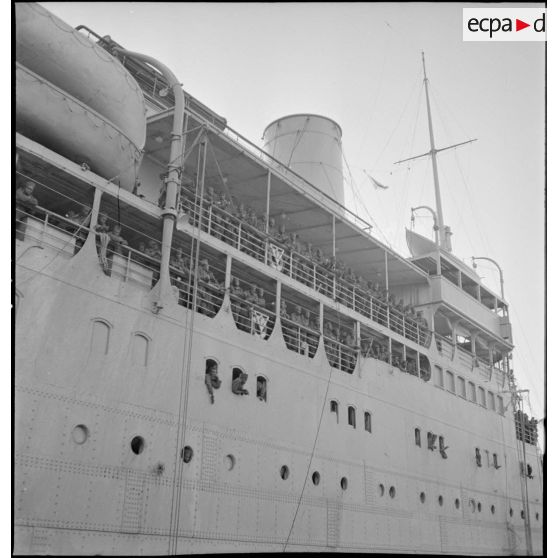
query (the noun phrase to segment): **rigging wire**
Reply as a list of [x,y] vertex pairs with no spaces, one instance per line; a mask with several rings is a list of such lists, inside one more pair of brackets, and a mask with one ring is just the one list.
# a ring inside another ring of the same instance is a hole
[[[303,484],[297,503],[297,505],[289,531],[287,538],[283,546],[283,553],[286,551],[299,511],[307,482],[308,482],[309,474],[314,456],[322,422],[325,408],[328,398],[329,390],[331,383],[333,368],[330,363],[329,368],[329,374],[319,419],[315,437],[314,438],[312,449]],[[337,326],[340,331],[341,329],[341,321],[340,316],[337,312],[336,319],[337,317]],[[325,351],[325,341],[323,331],[321,335],[322,344]]]
[[[186,374],[181,374],[181,387],[177,425],[177,433],[175,451],[175,469],[173,475],[173,491],[171,507],[171,521],[169,537],[169,554],[177,555],[182,489],[183,468],[179,465],[182,458],[180,448],[183,448],[185,443],[189,396],[189,386],[191,374],[191,366],[194,325],[197,312],[197,306],[201,233],[202,204],[205,182],[205,171],[207,151],[207,144],[203,142],[204,152],[201,182],[199,179],[202,142],[198,142],[198,166],[196,190],[199,225],[197,232],[197,240],[192,236],[190,254],[190,266],[188,280],[188,294],[193,282],[192,297],[192,308],[190,314],[186,316],[185,328],[187,332],[184,339],[182,355],[182,372],[186,363]],[[186,361],[186,351],[189,353]],[[175,520],[171,522],[174,514]],[[195,246],[195,258],[194,255],[194,244]]]
[[368,120],[365,127],[357,154],[357,160],[359,160],[362,153],[362,149],[370,127],[373,117],[375,113],[376,107],[384,81],[387,56],[390,49],[388,48],[392,38],[391,33],[388,33],[388,40],[385,42],[383,50],[384,54],[380,71],[380,75],[377,84],[376,91]]
[[391,141],[401,122],[403,116],[407,109],[407,107],[414,94],[417,85],[420,81],[420,70],[416,77],[415,82],[411,90],[404,106],[400,114],[396,124],[394,128],[390,134],[387,140],[371,168],[374,170],[376,169],[378,162],[384,153]]
[[[408,172],[404,175],[403,187],[401,191],[404,198],[403,203],[399,203],[398,206],[403,209],[399,212],[396,231],[400,231],[402,228],[407,208],[407,203],[410,188],[407,185],[410,174],[410,167],[408,167]],[[413,149],[418,122],[421,106],[421,101],[423,89],[421,87],[417,102],[417,107],[411,140],[408,153],[408,156],[411,156]]]
[[[347,169],[350,179],[348,183],[351,188],[352,193],[355,200],[359,202],[364,210],[370,222],[372,223],[376,230],[378,230],[383,237],[387,245],[392,249],[391,243],[383,231],[379,226],[368,209],[359,191],[353,176],[349,165],[347,160],[343,148],[341,151],[343,160]],[[347,184],[347,179],[343,176],[343,181]]]

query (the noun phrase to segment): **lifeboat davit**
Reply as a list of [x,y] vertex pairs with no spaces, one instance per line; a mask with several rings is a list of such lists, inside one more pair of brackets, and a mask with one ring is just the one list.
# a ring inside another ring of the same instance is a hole
[[[137,82],[115,57],[38,4],[16,2],[16,58],[17,62],[16,121],[17,130],[78,163],[87,162],[95,172],[108,179],[114,179],[127,189],[132,189],[135,181],[135,171],[139,165],[146,135],[146,109],[143,94]],[[30,88],[26,92],[19,88]],[[41,100],[40,94],[47,95]]]

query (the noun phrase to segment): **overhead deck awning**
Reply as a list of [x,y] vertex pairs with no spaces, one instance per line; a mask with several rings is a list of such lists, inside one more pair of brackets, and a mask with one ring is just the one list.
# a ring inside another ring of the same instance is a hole
[[[265,153],[229,129],[222,130],[207,124],[208,143],[205,174],[206,188],[211,187],[217,192],[225,192],[234,198],[250,205],[261,215],[265,214],[268,201],[268,175],[269,179],[269,215],[275,218],[277,227],[284,221],[287,232],[296,232],[302,242],[310,242],[313,248],[319,248],[328,256],[332,255],[335,238],[335,255],[358,275],[384,285],[387,265],[389,287],[416,284],[428,284],[428,274],[394,252],[366,231],[367,224],[362,220],[356,224],[350,221],[360,219],[339,205],[335,206],[327,197],[290,170],[274,161]],[[145,154],[159,164],[163,172],[168,162],[170,133],[172,124],[172,110],[149,117]],[[199,132],[201,124],[200,118],[190,114],[187,119],[185,152],[189,153],[189,148]],[[194,176],[197,171],[198,155],[194,147],[186,161],[184,175]]]

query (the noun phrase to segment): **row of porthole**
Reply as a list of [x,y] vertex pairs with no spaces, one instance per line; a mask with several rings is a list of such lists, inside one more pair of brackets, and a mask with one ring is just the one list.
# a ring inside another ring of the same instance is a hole
[[[482,505],[480,502],[476,502],[472,498],[469,502],[473,512],[475,511],[482,512]],[[420,501],[424,504],[426,500],[426,494],[422,491],[419,496]],[[440,506],[443,506],[444,500],[442,495],[438,495],[438,502]],[[457,497],[454,502],[456,510],[460,508],[460,501]],[[491,505],[490,510],[492,514],[495,514],[496,509],[494,505]],[[511,518],[513,515],[513,508],[510,508],[509,513]],[[539,514],[540,513],[536,512],[535,517],[538,522],[539,519]],[[523,510],[521,510],[521,518],[524,519],[525,515]]]
[[[72,432],[72,437],[75,443],[83,445],[89,436],[89,429],[84,425],[77,425]],[[139,436],[135,436],[130,442],[130,446],[133,453],[137,455],[141,454],[145,447],[145,441],[143,437]],[[189,446],[185,446],[181,451],[181,457],[184,463],[189,463],[193,456],[193,449]],[[236,463],[236,458],[231,454],[224,456],[224,463],[228,470],[232,470]],[[280,469],[279,473],[282,480],[287,480],[290,474],[289,466],[283,465]],[[481,512],[482,508],[481,503],[471,499],[469,502],[473,511]],[[314,485],[319,485],[321,478],[319,471],[314,471],[311,478]],[[342,490],[348,489],[348,481],[347,477],[341,477],[340,484]],[[391,486],[388,491],[389,496],[394,499],[396,494],[395,486]],[[378,489],[380,497],[385,496],[385,486],[380,483]],[[426,499],[426,492],[421,492],[419,496],[421,503],[425,503]],[[439,506],[442,506],[444,501],[443,496],[439,494],[438,499]],[[460,500],[456,498],[454,504],[456,509],[460,509]],[[496,512],[493,504],[490,509],[492,514]],[[509,513],[510,517],[513,517],[513,508],[510,508]],[[525,516],[523,509],[520,513],[523,520]],[[539,513],[536,512],[535,517],[538,522],[539,519]]]

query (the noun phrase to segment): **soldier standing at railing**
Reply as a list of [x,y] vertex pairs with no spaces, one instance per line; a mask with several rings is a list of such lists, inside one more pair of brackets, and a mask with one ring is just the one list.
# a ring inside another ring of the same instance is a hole
[[161,256],[161,250],[158,242],[151,238],[148,242],[145,254],[153,260],[148,260],[147,264],[149,268],[153,270],[153,275],[152,286],[159,280],[160,273],[156,262],[160,262]]
[[121,227],[117,222],[109,233],[110,242],[110,246],[114,254],[122,255],[123,251],[123,246],[127,246],[128,242],[121,236]]
[[341,346],[341,369],[347,372],[352,372],[355,364],[355,358],[353,352],[356,348],[356,344],[355,339],[351,331],[347,331],[344,335],[342,341],[345,346]]
[[319,342],[319,334],[320,328],[319,319],[316,317],[311,318],[309,310],[305,310],[309,318],[309,327],[313,332],[308,334],[309,356],[313,356],[317,349]]
[[310,325],[310,312],[306,308],[299,318],[299,322],[303,327],[300,333],[301,353],[308,355],[309,341],[310,333],[308,329]]
[[27,216],[35,214],[35,209],[38,204],[38,200],[33,195],[35,186],[35,182],[28,180],[16,190],[15,198],[16,204],[16,239],[24,241],[25,236]]
[[95,227],[96,237],[96,245],[100,260],[103,268],[103,272],[108,275],[109,273],[109,263],[107,257],[107,250],[110,239],[109,235],[110,229],[108,222],[108,216],[104,213],[100,213]]

